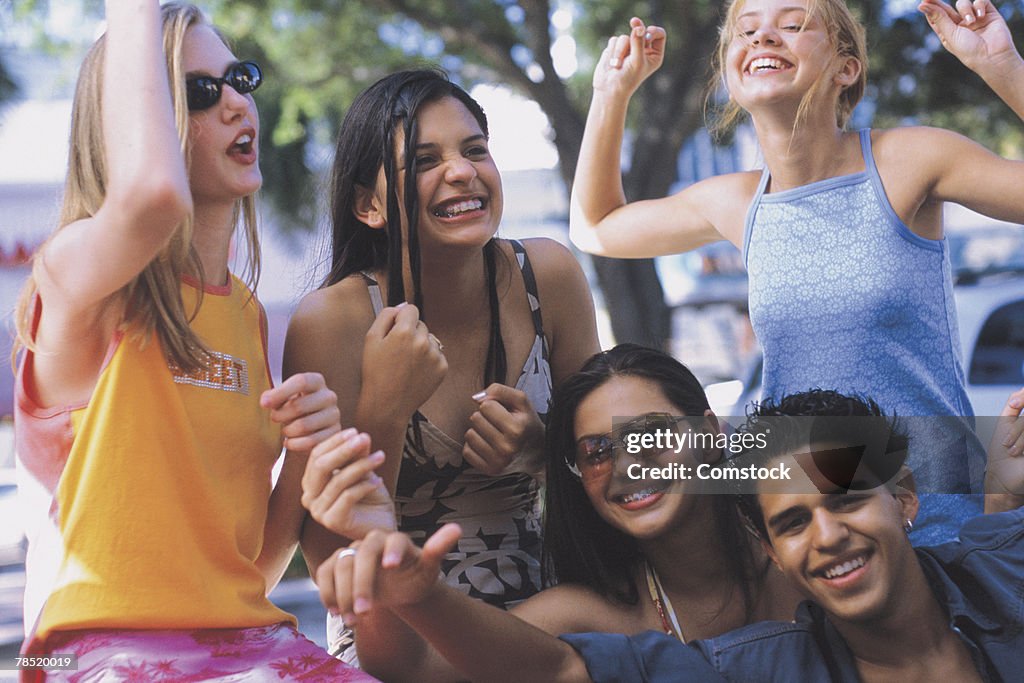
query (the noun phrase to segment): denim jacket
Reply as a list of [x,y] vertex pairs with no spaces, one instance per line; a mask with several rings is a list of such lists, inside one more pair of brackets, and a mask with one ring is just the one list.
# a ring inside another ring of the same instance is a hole
[[[788,683],[794,680],[858,683],[860,678],[851,652],[822,609],[807,601],[798,607],[795,622],[761,622],[716,637],[683,645],[671,635],[650,631],[634,636],[598,633],[562,635],[564,639],[582,655],[593,681],[677,681],[753,683]],[[993,683],[1024,682],[1024,509],[973,518],[961,528],[960,540],[915,551],[937,599],[945,606],[951,627],[961,638],[983,680]]]

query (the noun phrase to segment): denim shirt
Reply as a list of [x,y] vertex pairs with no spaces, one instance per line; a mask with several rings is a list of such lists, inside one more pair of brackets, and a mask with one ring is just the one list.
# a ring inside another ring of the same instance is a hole
[[[684,645],[671,636],[653,630],[634,636],[598,633],[561,635],[585,660],[591,679],[598,683],[609,681],[674,681],[766,683],[789,683],[794,680],[858,683],[860,679],[852,653],[823,610],[808,601],[799,606],[795,622],[763,622],[747,626],[717,637]],[[993,683],[1024,680],[1024,510],[978,516],[961,527],[960,540],[915,551],[937,600],[946,607],[950,627],[960,636],[983,680]]]

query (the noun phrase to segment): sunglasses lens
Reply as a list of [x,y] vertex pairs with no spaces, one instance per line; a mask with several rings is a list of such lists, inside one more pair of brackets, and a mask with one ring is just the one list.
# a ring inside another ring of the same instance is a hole
[[258,88],[262,81],[262,73],[260,68],[255,62],[248,61],[235,64],[225,76],[224,80],[234,89],[241,94],[246,94],[252,92]]
[[606,436],[586,437],[579,442],[576,460],[576,466],[584,478],[590,478],[601,474],[607,470],[612,461],[614,444],[610,438]]
[[198,111],[206,109],[214,105],[220,98],[221,87],[218,80],[210,77],[196,77],[188,80],[186,84],[188,110],[193,111]]

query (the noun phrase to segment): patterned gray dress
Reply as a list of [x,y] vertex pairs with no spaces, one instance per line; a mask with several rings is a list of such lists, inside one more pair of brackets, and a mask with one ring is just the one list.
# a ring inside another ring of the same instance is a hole
[[[479,472],[462,459],[462,443],[452,438],[417,411],[408,428],[395,498],[399,528],[421,544],[445,523],[458,522],[463,530],[463,536],[441,564],[447,583],[476,598],[506,609],[540,591],[541,530],[538,482],[527,474],[518,473],[494,477]],[[514,388],[524,391],[543,421],[546,417],[551,399],[552,381],[536,283],[526,251],[518,240],[511,242],[522,276],[533,316],[535,340]],[[352,634],[340,617],[328,616],[328,651],[346,661],[355,662]],[[365,273],[375,314],[384,306],[378,284]],[[419,430],[422,449],[416,447],[416,425]]]

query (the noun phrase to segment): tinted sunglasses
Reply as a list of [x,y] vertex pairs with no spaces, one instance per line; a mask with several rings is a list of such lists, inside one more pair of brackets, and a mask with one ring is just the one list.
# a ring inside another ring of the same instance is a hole
[[207,109],[213,106],[220,100],[224,83],[231,86],[238,94],[247,94],[253,92],[261,85],[263,76],[260,67],[253,60],[233,63],[220,78],[209,76],[194,76],[186,79],[186,88],[188,109],[193,112]]
[[[613,431],[600,435],[583,437],[577,443],[576,453],[566,457],[566,466],[579,478],[589,481],[607,476],[613,469],[615,448],[626,452],[632,442],[635,451],[643,434],[674,431],[677,424],[685,419],[664,413],[650,413],[631,420]],[[639,448],[638,452],[630,455],[637,461],[644,461],[659,455],[667,450],[663,447],[659,448]]]

